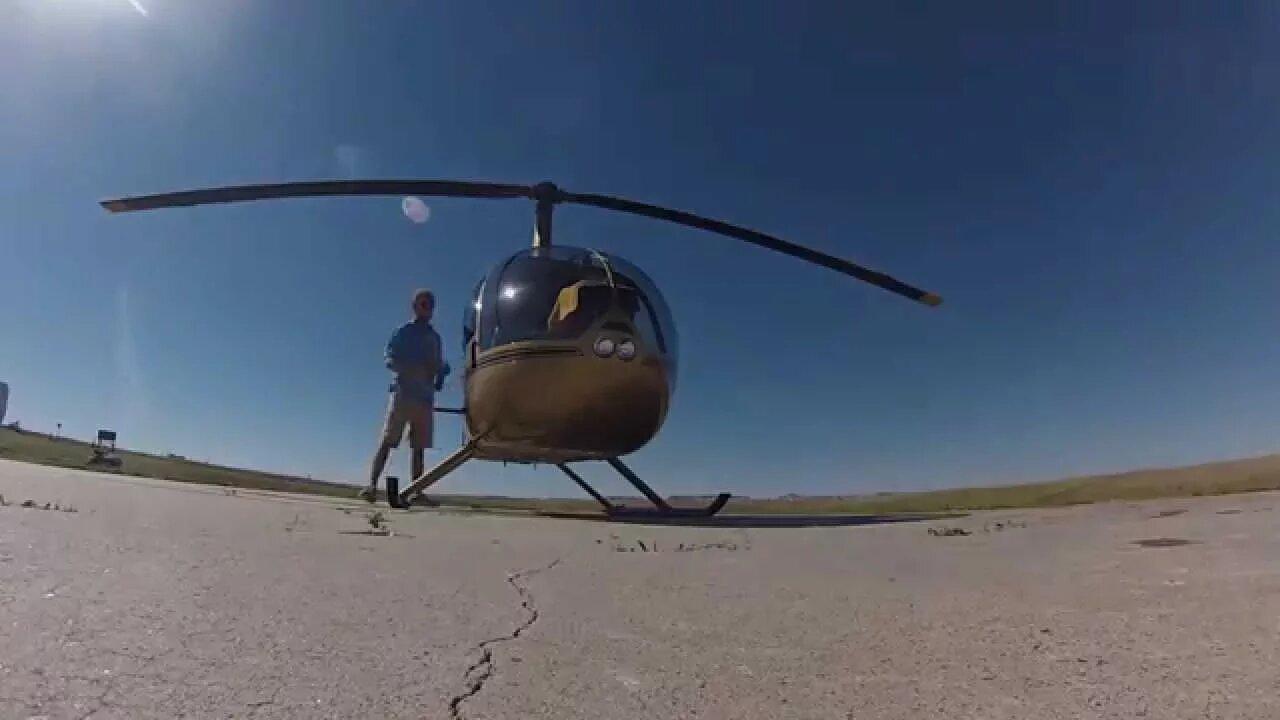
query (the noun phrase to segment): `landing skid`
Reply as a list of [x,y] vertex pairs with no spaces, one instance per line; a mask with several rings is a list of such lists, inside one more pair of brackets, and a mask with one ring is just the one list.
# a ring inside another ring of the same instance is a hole
[[[607,516],[621,518],[652,517],[710,517],[721,511],[731,497],[731,493],[721,493],[706,507],[673,507],[642,480],[618,458],[610,458],[606,461],[647,499],[654,506],[650,508],[628,507],[614,504],[597,491],[565,463],[556,463],[557,467],[603,507]],[[433,502],[424,502],[423,491],[474,457],[481,438],[477,436],[416,479],[401,492],[397,478],[387,477],[387,494],[389,506],[403,510],[414,504],[438,505]]]
[[640,508],[615,505],[593,488],[566,464],[557,464],[558,468],[594,499],[603,506],[606,516],[621,518],[646,517],[710,517],[721,511],[731,497],[731,493],[720,493],[708,506],[689,508],[672,506],[654,491],[618,458],[611,458],[606,461],[652,503],[653,508]]

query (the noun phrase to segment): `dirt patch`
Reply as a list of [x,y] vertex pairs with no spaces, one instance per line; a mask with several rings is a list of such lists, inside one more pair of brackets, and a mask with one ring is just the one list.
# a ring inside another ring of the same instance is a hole
[[1183,546],[1193,544],[1198,544],[1194,541],[1180,538],[1152,538],[1133,541],[1133,544],[1146,548],[1162,548]]
[[406,538],[411,539],[416,536],[410,534],[394,531],[387,528],[382,529],[354,530],[344,530],[338,531],[338,534],[345,535],[390,538]]
[[[665,551],[681,553],[706,551],[711,550],[734,552],[741,550],[750,550],[749,544],[741,544],[731,541],[723,541],[719,542],[699,543],[688,543],[680,542],[674,547],[668,546]],[[632,543],[614,542],[611,549],[615,552],[634,552],[651,553],[662,552],[656,540],[651,540],[647,542],[641,539],[637,539]],[[603,540],[597,539],[596,544],[603,544]]]
[[1177,516],[1188,512],[1184,509],[1172,509],[1170,510],[1164,510],[1159,512],[1151,517],[1154,519],[1164,518]]
[[[33,500],[28,499],[19,504],[19,508],[71,513],[75,513],[79,511],[71,505],[64,506],[58,503],[51,503],[47,502],[40,504]],[[6,500],[4,496],[0,493],[0,507],[8,507],[11,503]]]
[[985,523],[983,529],[983,533],[1000,532],[1011,529],[1027,528],[1027,522],[1019,520],[1006,520],[1004,521],[993,521]]

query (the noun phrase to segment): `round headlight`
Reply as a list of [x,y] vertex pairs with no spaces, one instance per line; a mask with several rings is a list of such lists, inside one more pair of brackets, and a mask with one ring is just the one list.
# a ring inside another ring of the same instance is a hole
[[594,350],[599,357],[608,357],[614,353],[615,349],[615,342],[610,338],[602,337],[597,339],[594,345]]
[[634,343],[631,339],[625,339],[617,345],[617,356],[623,360],[630,360],[634,358],[636,353],[636,347]]

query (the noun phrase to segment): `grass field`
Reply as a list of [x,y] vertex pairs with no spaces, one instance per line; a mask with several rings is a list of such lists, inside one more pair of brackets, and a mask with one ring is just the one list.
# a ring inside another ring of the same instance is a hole
[[[735,498],[726,507],[726,513],[795,514],[934,512],[1004,508],[1061,506],[1115,500],[1130,500],[1215,495],[1280,489],[1280,454],[1177,468],[1153,469],[1040,483],[850,497]],[[203,463],[121,450],[122,474],[228,487],[353,498],[354,486]],[[0,458],[71,468],[84,468],[92,453],[88,443],[0,427]],[[590,499],[562,498],[536,499],[471,495],[437,495],[445,504],[480,508],[574,512],[598,510],[599,506]],[[113,472],[95,466],[94,471]]]

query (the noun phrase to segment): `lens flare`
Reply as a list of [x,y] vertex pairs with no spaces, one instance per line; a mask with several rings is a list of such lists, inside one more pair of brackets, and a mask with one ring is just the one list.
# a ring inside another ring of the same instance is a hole
[[417,197],[409,196],[402,199],[402,210],[404,214],[408,219],[416,224],[420,224],[424,223],[429,219],[430,213],[430,208],[424,201]]

